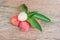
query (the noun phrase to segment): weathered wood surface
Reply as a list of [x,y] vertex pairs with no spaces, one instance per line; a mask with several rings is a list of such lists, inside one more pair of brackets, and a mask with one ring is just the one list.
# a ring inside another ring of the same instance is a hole
[[[13,1],[10,0],[8,3],[8,0],[0,0],[0,40],[60,40],[60,0],[24,0],[26,1],[22,0],[11,0]],[[16,27],[9,23],[11,22],[9,20],[11,16],[18,14],[18,11],[16,7],[17,7],[17,3],[18,5],[23,3],[27,4],[27,5],[29,8],[29,10],[36,10],[45,15],[52,19],[52,22],[50,23],[45,23],[41,22],[42,28],[43,28],[43,32],[42,33],[35,29],[32,29],[32,28],[28,31],[30,32],[24,32],[20,31],[18,27]],[[11,2],[13,3],[10,3]]]

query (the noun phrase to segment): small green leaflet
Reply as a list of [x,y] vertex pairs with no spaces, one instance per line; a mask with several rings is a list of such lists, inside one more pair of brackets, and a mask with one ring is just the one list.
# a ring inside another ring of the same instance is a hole
[[24,4],[23,4],[18,7],[21,11],[26,12],[28,11],[28,9],[26,5]]
[[30,18],[36,14],[35,12],[34,14],[35,11],[31,12],[30,12],[27,14]]
[[47,22],[51,22],[51,20],[47,17],[43,15],[38,13],[39,12],[34,11],[29,13],[29,17],[32,17],[37,18],[43,21]]
[[38,24],[36,20],[34,18],[30,18],[27,20],[32,26],[33,27],[41,31],[42,33],[42,29],[40,25],[41,24]]

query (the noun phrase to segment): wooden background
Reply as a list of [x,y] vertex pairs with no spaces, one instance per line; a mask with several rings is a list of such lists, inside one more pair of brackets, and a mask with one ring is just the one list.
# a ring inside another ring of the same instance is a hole
[[[0,0],[0,40],[60,40],[60,0]],[[35,29],[33,29],[31,28],[28,32],[24,32],[20,31],[18,27],[12,25],[12,23],[11,25],[9,20],[11,16],[12,17],[13,15],[17,15],[18,14],[18,10],[17,7],[22,4],[23,4],[23,3],[27,5],[29,9],[29,11],[32,10],[30,11],[34,10],[38,11],[43,14],[49,17],[50,19],[51,17],[52,22],[51,23],[47,23],[41,22],[42,28],[43,28],[43,32],[42,33],[39,31]]]

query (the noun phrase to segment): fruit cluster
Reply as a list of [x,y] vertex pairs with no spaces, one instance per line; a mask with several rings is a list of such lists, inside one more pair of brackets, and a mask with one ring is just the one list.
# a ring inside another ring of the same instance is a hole
[[24,4],[23,4],[18,7],[21,11],[19,14],[14,16],[10,18],[10,22],[14,25],[18,26],[22,31],[28,31],[31,26],[41,31],[42,33],[42,28],[39,23],[41,21],[39,20],[47,22],[51,22],[51,20],[47,17],[41,14],[36,11],[28,12],[28,9],[26,5]]

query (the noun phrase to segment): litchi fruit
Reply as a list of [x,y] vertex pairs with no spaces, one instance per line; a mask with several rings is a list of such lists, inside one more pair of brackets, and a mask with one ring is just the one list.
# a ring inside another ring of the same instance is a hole
[[21,12],[20,14],[19,12],[18,19],[19,21],[23,21],[27,20],[27,14],[25,12]]
[[18,16],[16,15],[10,18],[10,22],[14,25],[18,26],[19,20],[18,21]]
[[29,30],[30,26],[30,25],[27,21],[24,21],[20,22],[20,29],[25,32]]

